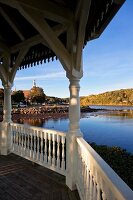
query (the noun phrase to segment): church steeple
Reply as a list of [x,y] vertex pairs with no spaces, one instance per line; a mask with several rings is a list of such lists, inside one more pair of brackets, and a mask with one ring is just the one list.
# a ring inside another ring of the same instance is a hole
[[33,80],[33,87],[36,87],[36,82],[37,81]]

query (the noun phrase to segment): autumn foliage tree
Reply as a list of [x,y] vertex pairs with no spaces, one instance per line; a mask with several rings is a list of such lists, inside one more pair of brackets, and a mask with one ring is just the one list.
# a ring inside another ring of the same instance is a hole
[[43,89],[39,87],[33,87],[30,92],[29,97],[30,101],[33,103],[43,103],[45,100],[46,95],[44,93]]

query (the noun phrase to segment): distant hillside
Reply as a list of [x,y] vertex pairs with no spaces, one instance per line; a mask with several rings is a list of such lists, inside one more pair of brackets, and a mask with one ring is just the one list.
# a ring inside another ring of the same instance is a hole
[[124,89],[112,91],[103,93],[96,95],[91,95],[83,97],[80,98],[81,104],[81,106],[94,105],[130,105],[128,106],[133,105],[133,90],[132,88],[130,89]]

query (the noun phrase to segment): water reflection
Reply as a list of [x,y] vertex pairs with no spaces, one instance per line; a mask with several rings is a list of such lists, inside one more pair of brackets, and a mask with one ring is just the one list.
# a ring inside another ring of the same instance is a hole
[[36,119],[32,118],[31,120],[31,118],[25,119],[21,119],[21,118],[17,120],[17,123],[23,124],[27,124],[33,126],[42,127],[44,122],[46,122],[42,119]]
[[[94,142],[98,144],[104,144],[110,146],[119,146],[123,148],[128,150],[128,151],[133,153],[133,112],[128,111],[122,112],[124,111],[100,111],[102,112],[92,113],[85,113],[81,115],[80,126],[84,136],[85,140],[89,141],[90,142]],[[68,117],[64,116],[66,117],[51,119],[53,118],[45,119],[46,118],[40,119],[26,119],[20,119],[16,122],[21,123],[28,124],[34,126],[43,127],[45,128],[58,130],[67,132],[68,130],[69,125],[69,121]]]
[[[46,124],[46,128],[48,124],[52,122],[55,124],[59,124],[63,123],[64,120],[68,119],[68,117],[64,116],[61,118],[56,118],[58,117],[54,118],[24,118],[14,119],[13,122],[21,124],[25,124],[33,126],[41,127],[45,127]],[[53,126],[51,127],[49,128],[51,128],[55,127]]]
[[119,118],[124,120],[127,119],[133,119],[133,111],[127,111],[123,112],[125,111],[119,111],[115,112],[111,111],[113,112],[108,112],[104,115],[107,117],[119,117]]

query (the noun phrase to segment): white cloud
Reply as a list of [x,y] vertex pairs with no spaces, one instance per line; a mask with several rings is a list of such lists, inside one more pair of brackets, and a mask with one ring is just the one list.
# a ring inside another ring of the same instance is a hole
[[33,79],[38,80],[47,80],[45,79],[49,80],[55,78],[53,79],[65,78],[66,77],[65,72],[54,72],[56,73],[51,73],[43,75],[38,75],[32,76],[34,75],[30,76],[18,77],[15,78],[15,81],[19,81],[30,80],[35,80]]

